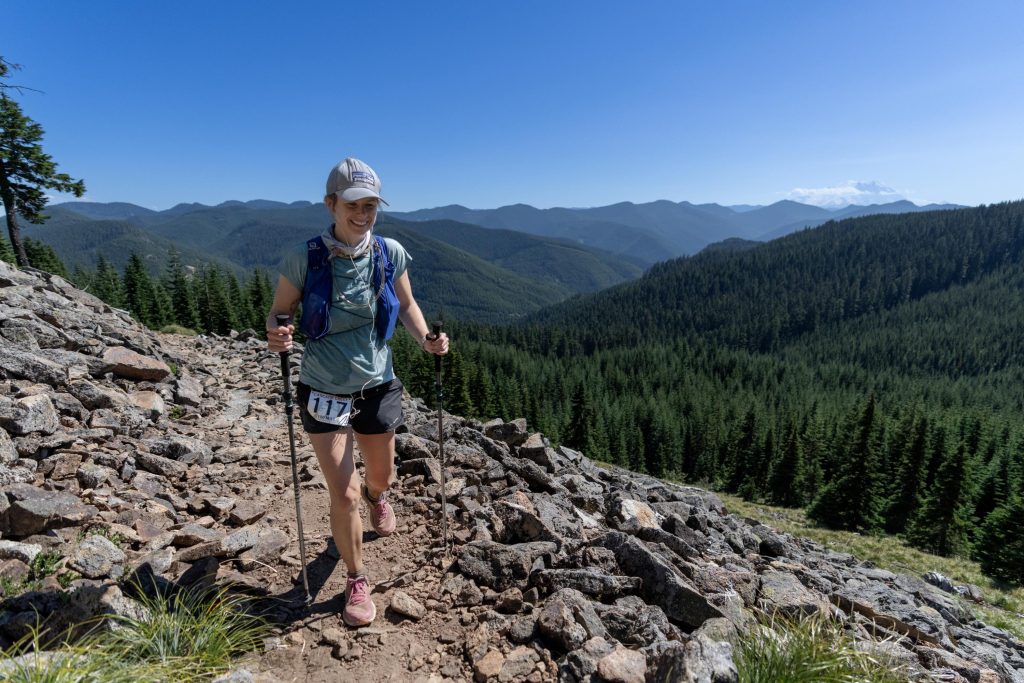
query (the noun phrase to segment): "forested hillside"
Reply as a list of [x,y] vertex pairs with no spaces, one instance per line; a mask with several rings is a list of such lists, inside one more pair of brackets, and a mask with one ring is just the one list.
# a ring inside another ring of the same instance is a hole
[[459,325],[449,399],[455,409],[484,417],[526,415],[536,427],[589,454],[658,475],[711,483],[721,489],[785,505],[806,506],[813,519],[840,528],[899,533],[921,548],[946,554],[974,555],[991,574],[1024,583],[1024,545],[1012,540],[1024,511],[1024,375],[1020,329],[1024,323],[1021,266],[1024,243],[1024,202],[944,212],[860,218],[826,225],[748,251],[711,253],[658,265],[645,278],[543,310],[529,325],[501,328]]
[[[27,226],[25,234],[50,245],[71,271],[81,271],[75,282],[85,283],[98,268],[101,254],[107,266],[123,271],[132,255],[140,258],[151,278],[165,279],[172,250],[185,267],[203,270],[209,263],[243,281],[255,267],[267,271],[273,281],[283,252],[324,230],[328,216],[322,204],[255,201],[230,202],[214,207],[186,203],[159,213],[126,203],[96,204],[77,202],[54,207],[46,224]],[[526,314],[580,292],[590,292],[639,276],[643,269],[638,262],[562,240],[445,221],[418,223],[399,220],[383,214],[378,221],[378,233],[400,240],[413,257],[412,273],[418,299],[425,311],[459,319],[494,323],[515,321]]]

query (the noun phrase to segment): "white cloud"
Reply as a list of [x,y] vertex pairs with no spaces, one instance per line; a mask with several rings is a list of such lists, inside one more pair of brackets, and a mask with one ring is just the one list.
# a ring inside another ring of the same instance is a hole
[[852,204],[861,205],[882,204],[901,200],[906,198],[894,189],[876,181],[858,181],[850,180],[838,185],[821,188],[796,188],[787,193],[787,198],[802,203],[818,206],[829,209],[836,209],[845,207]]

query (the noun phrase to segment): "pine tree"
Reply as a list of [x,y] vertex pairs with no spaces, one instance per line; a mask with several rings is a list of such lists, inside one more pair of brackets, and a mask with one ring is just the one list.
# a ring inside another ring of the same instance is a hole
[[248,296],[243,296],[241,287],[236,276],[231,271],[225,273],[226,288],[231,314],[232,323],[231,328],[236,329],[247,326],[254,316]]
[[800,506],[803,502],[797,482],[798,474],[803,467],[799,436],[795,424],[787,432],[785,442],[779,458],[774,461],[769,473],[767,485],[767,492],[769,500],[775,504],[790,507]]
[[24,246],[25,252],[28,258],[28,266],[58,275],[66,279],[69,277],[66,267],[51,246],[39,241],[26,237],[24,240]]
[[975,553],[984,574],[1024,586],[1024,535],[1020,532],[1021,522],[1024,518],[1024,496],[1015,493],[988,515],[982,523]]
[[255,268],[252,272],[247,285],[246,293],[252,316],[248,323],[249,326],[258,331],[262,331],[265,327],[266,319],[273,301],[273,291],[266,271],[260,268]]
[[11,264],[15,264],[16,260],[14,251],[6,237],[0,235],[0,260]]
[[873,530],[881,527],[880,511],[883,501],[879,495],[878,450],[877,401],[873,392],[865,402],[863,407],[850,423],[845,431],[845,440],[834,478],[828,483],[807,511],[808,516],[818,522],[833,528],[852,530]]
[[[5,209],[9,238],[19,266],[26,267],[30,265],[17,221],[19,215],[32,223],[43,223],[46,217],[42,212],[49,200],[44,189],[70,193],[80,198],[85,191],[84,182],[66,174],[57,172],[57,164],[43,150],[41,143],[44,131],[40,125],[24,115],[19,105],[8,97],[4,89],[0,89],[0,197]],[[0,63],[7,65],[0,74],[0,78],[7,75],[9,63],[0,58]]]
[[955,450],[948,452],[935,475],[934,482],[909,523],[906,535],[908,543],[927,551],[942,555],[963,555],[968,549],[970,520],[968,502],[970,495],[967,466],[966,442],[961,442]]
[[142,259],[138,254],[133,253],[126,264],[122,281],[126,307],[133,317],[148,327],[154,327],[156,317],[155,302],[155,295],[152,281],[145,269]]
[[199,288],[198,304],[201,326],[205,331],[227,336],[236,325],[222,274],[216,265],[208,264],[203,271],[201,284]]
[[892,479],[885,518],[885,528],[890,533],[899,533],[904,531],[918,504],[923,480],[927,448],[928,423],[925,417],[917,417],[915,413],[910,413],[904,421],[899,431],[904,436],[899,451],[896,455],[897,462],[895,475]]
[[166,288],[170,295],[174,322],[179,325],[194,331],[200,327],[199,316],[193,283],[181,261],[180,255],[175,248],[169,253],[169,259],[165,277]]
[[97,259],[96,272],[93,283],[93,294],[111,306],[117,308],[123,308],[125,304],[124,293],[121,277],[115,268],[101,254]]

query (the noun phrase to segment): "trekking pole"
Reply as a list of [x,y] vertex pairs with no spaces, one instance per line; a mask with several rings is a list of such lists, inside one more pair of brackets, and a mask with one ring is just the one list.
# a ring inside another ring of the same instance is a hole
[[[441,479],[442,527],[444,550],[447,554],[449,547],[449,540],[447,520],[446,480],[444,450],[443,413],[442,355],[435,355],[435,368],[436,376],[435,385],[437,404],[437,419],[438,439]],[[441,335],[442,321],[435,321],[430,337],[433,341]]]
[[[300,486],[298,477],[295,438],[293,420],[293,407],[291,384],[290,351],[282,351],[280,354],[282,374],[284,382],[283,398],[284,402],[289,435],[291,468],[296,509],[296,516],[298,533],[303,585],[305,593],[305,604],[310,605],[312,601],[309,588],[306,564],[306,559],[300,495]],[[275,314],[276,321],[279,326],[288,326],[291,322],[288,314]]]

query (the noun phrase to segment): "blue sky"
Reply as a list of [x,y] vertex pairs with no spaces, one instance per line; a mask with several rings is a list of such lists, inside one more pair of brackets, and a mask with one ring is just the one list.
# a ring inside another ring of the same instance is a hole
[[852,181],[876,181],[915,201],[950,201],[971,205],[1024,198],[1024,2],[601,2],[519,0],[511,2],[169,2],[4,0],[2,57],[24,66],[9,81],[38,89],[18,96],[24,110],[46,129],[45,147],[64,171],[85,179],[90,201],[128,201],[159,210],[191,200],[211,204],[230,199],[319,200],[329,167],[348,154],[364,159],[378,171],[393,210],[410,210],[455,203],[482,209],[520,202],[540,206],[597,206],[623,201],[678,201],[764,204]]

